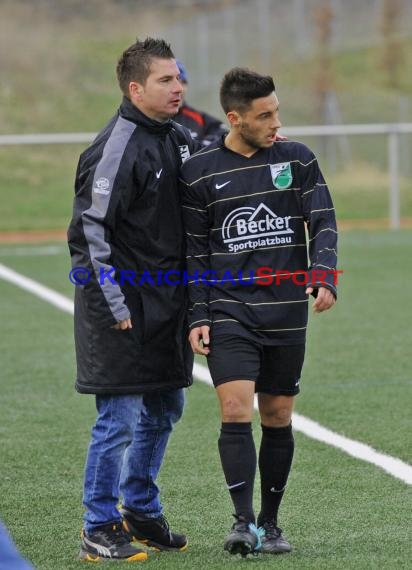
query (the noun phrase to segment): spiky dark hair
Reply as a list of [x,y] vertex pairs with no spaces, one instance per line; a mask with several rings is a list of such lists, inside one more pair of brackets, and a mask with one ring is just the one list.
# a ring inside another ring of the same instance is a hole
[[227,72],[222,81],[220,91],[220,100],[223,110],[227,113],[232,110],[243,112],[247,110],[255,99],[268,96],[276,89],[272,77],[263,75],[245,68],[236,67]]
[[128,94],[129,84],[132,80],[144,85],[150,73],[150,66],[153,58],[168,59],[173,59],[174,55],[169,44],[162,39],[156,39],[148,37],[143,41],[137,39],[135,43],[128,47],[123,53],[118,61],[116,71],[119,85],[122,92],[126,95]]

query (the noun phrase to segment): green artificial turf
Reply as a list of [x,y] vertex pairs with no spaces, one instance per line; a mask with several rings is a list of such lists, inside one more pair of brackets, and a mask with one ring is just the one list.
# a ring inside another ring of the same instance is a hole
[[[197,381],[187,392],[186,412],[173,434],[159,481],[167,515],[173,528],[189,534],[190,546],[187,553],[154,553],[142,567],[155,570],[256,568],[307,569],[408,569],[412,553],[409,531],[411,487],[374,466],[347,455],[341,451],[296,433],[296,454],[279,521],[294,549],[290,555],[249,557],[246,561],[223,552],[221,544],[232,523],[232,509],[218,459],[217,440],[220,424],[217,400],[212,388]],[[3,323],[0,413],[0,513],[21,550],[39,570],[72,570],[85,567],[77,559],[83,508],[81,504],[83,468],[94,412],[93,398],[74,393],[75,370],[71,316],[10,284],[0,281],[0,304]],[[310,317],[307,355],[297,411],[333,430],[369,444],[381,451],[410,462],[410,417],[411,377],[408,361],[411,342],[408,306],[408,283],[410,279],[410,232],[343,232],[340,242],[341,276],[338,304],[328,313]],[[57,243],[54,255],[33,255],[39,246],[0,246],[0,262],[70,297],[74,290],[67,277],[69,265],[64,245]],[[260,437],[259,420],[255,418],[254,431],[257,445]],[[254,503],[259,507],[258,484]]]

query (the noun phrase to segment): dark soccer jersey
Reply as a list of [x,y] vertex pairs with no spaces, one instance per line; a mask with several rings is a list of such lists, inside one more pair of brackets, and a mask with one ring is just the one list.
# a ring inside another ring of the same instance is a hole
[[295,142],[276,142],[271,148],[258,150],[253,156],[247,158],[226,148],[222,140],[190,157],[182,166],[182,184],[184,220],[187,236],[187,264],[190,300],[190,327],[211,324],[213,336],[223,333],[239,334],[266,344],[284,345],[305,343],[308,309],[308,297],[305,292],[307,285],[324,286],[336,294],[336,252],[337,236],[335,214],[330,194],[314,155],[305,145]]

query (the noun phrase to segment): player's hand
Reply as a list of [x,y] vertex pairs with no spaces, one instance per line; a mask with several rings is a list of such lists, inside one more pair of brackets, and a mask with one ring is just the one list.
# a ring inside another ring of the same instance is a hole
[[131,319],[129,318],[127,319],[125,319],[117,323],[110,328],[112,328],[116,330],[122,330],[131,329],[132,327]]
[[279,141],[283,142],[288,140],[288,137],[286,136],[280,135],[277,131],[275,141]]
[[189,337],[189,341],[192,349],[194,353],[206,356],[210,353],[210,349],[208,346],[210,342],[209,332],[210,330],[209,326],[204,325],[204,326],[193,328],[190,332]]
[[[319,313],[329,309],[336,303],[336,299],[332,292],[328,289],[324,287],[319,287],[317,296],[313,303],[312,308],[315,313]],[[310,295],[314,289],[313,287],[308,287],[306,290],[306,294]]]

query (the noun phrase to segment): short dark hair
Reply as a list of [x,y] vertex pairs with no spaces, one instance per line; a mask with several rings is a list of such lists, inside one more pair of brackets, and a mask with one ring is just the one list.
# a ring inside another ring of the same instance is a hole
[[169,44],[161,39],[156,39],[148,37],[143,41],[135,40],[137,41],[125,50],[118,61],[116,70],[118,82],[121,90],[123,94],[128,95],[129,82],[135,81],[144,85],[150,73],[150,69],[151,63],[154,58],[167,59],[172,59],[175,57]]
[[276,89],[272,77],[263,75],[245,68],[236,67],[227,72],[222,81],[220,91],[220,102],[225,113],[235,110],[241,112],[247,111],[254,99],[268,96]]

